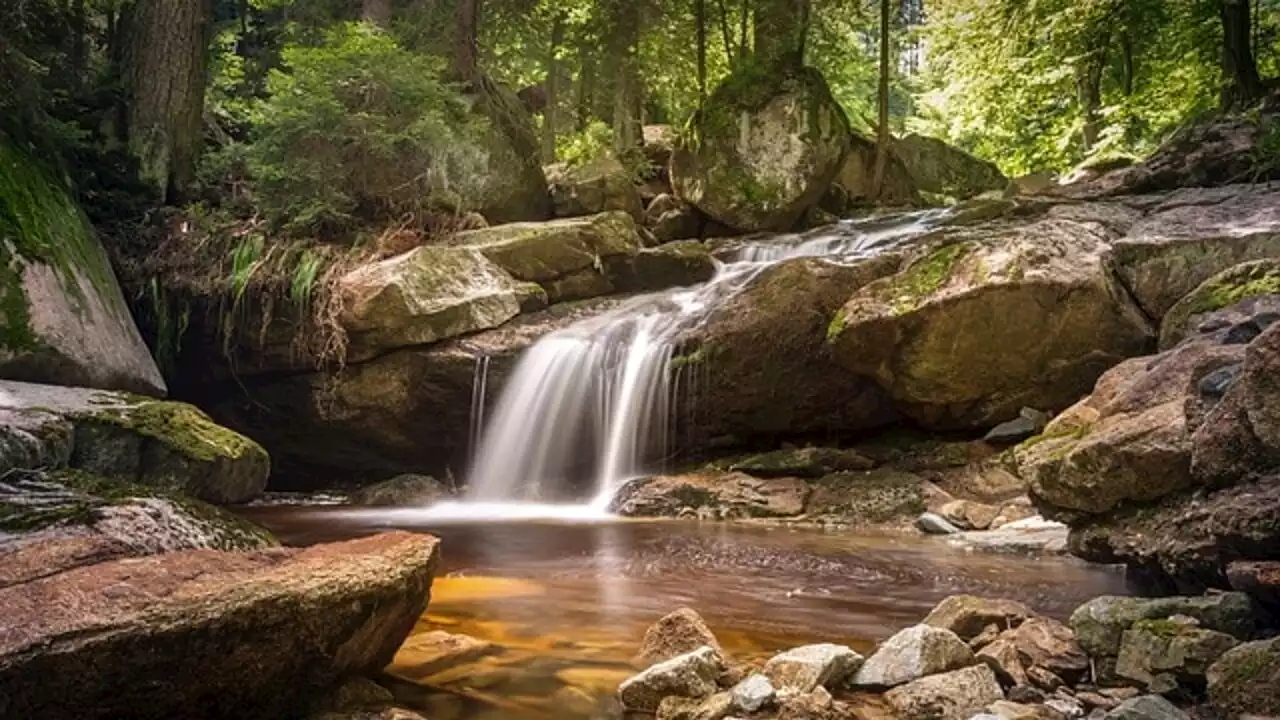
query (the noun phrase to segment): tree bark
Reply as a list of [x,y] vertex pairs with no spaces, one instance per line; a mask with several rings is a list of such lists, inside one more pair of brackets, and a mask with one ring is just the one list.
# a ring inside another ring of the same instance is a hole
[[456,0],[456,12],[454,62],[454,71],[458,78],[467,84],[476,85],[482,80],[479,67],[478,33],[482,0]]
[[1132,96],[1135,88],[1135,57],[1131,30],[1125,29],[1121,35],[1122,65],[1122,92],[1127,97]]
[[565,21],[563,13],[557,13],[552,22],[552,30],[546,65],[546,103],[543,113],[543,123],[542,152],[544,163],[552,163],[556,162],[557,110],[559,99],[559,67],[558,56],[559,50],[564,41]]
[[206,0],[139,0],[134,7],[129,29],[128,88],[128,137],[131,150],[139,158],[143,178],[157,185],[169,201],[180,201],[192,188],[202,135],[201,126],[206,75],[205,57],[211,26],[211,4]]
[[579,48],[579,74],[577,86],[577,131],[583,131],[588,127],[594,114],[596,85],[596,55],[590,45],[585,41],[580,41]]
[[619,157],[629,154],[642,143],[643,133],[641,122],[641,84],[638,51],[642,18],[640,4],[634,0],[610,0],[611,20],[609,27],[610,42],[608,46],[615,65],[613,88],[614,105],[613,114],[614,150]]
[[694,10],[696,30],[696,69],[699,98],[699,105],[706,98],[707,92],[707,35],[706,0],[694,0]]
[[756,60],[771,72],[787,72],[803,67],[805,43],[809,21],[810,0],[755,0],[754,52]]
[[1106,64],[1107,52],[1106,47],[1110,40],[1110,30],[1102,31],[1102,33],[1089,54],[1085,57],[1077,71],[1077,81],[1078,99],[1083,119],[1081,135],[1084,154],[1090,153],[1098,143],[1101,129],[1100,111],[1102,102],[1101,91],[1101,83]]
[[392,0],[362,0],[362,19],[365,21],[385,29],[389,26],[392,16]]
[[890,0],[880,0],[880,44],[878,98],[878,121],[876,155],[871,187],[871,198],[879,198],[883,188],[888,163],[891,138],[889,127],[889,90],[890,68]]
[[1252,50],[1251,13],[1248,0],[1220,0],[1219,10],[1224,33],[1222,62],[1223,78],[1222,106],[1225,110],[1250,105],[1263,96],[1264,90]]

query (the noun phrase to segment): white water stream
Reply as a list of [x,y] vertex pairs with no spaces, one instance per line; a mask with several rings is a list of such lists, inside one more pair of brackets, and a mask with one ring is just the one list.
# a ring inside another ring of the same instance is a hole
[[[431,518],[590,519],[606,517],[610,498],[627,480],[651,470],[667,455],[673,395],[673,360],[681,336],[772,264],[805,256],[847,260],[866,258],[907,241],[925,232],[941,214],[940,210],[858,222],[845,222],[809,234],[772,237],[765,241],[742,243],[707,284],[637,297],[612,310],[543,337],[523,355],[490,414],[486,413],[489,358],[478,358],[473,390],[472,433],[475,455],[465,501],[439,504],[426,511]],[[562,498],[576,487],[576,502],[559,505],[539,502],[547,498]]]

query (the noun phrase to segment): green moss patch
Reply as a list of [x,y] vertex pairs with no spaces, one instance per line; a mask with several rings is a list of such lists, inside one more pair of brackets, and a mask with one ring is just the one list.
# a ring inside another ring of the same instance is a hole
[[944,247],[914,263],[903,272],[889,280],[886,292],[895,314],[904,314],[915,310],[930,296],[943,287],[950,278],[957,263],[974,248],[965,242]]
[[1209,281],[1197,291],[1198,299],[1190,308],[1191,315],[1215,311],[1228,307],[1248,298],[1272,294],[1280,294],[1280,267],[1272,263],[1250,265],[1240,271],[1229,271]]
[[183,403],[164,401],[148,401],[127,407],[112,407],[86,413],[85,419],[101,422],[129,430],[158,441],[177,453],[195,460],[208,462],[223,458],[239,458],[250,452],[258,451],[265,453],[255,442],[240,434],[216,424],[204,413],[192,406]]

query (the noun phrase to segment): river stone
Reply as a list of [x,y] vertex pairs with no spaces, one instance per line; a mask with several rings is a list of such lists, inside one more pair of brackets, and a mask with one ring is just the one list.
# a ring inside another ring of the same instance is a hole
[[837,472],[869,470],[877,463],[855,451],[816,447],[785,449],[752,456],[732,464],[731,470],[762,478],[798,477],[818,478]]
[[1189,716],[1164,698],[1157,695],[1146,695],[1127,700],[1106,714],[1105,720],[1188,720]]
[[719,643],[702,618],[695,610],[686,607],[677,610],[661,618],[646,630],[641,647],[636,659],[639,664],[649,666],[698,649],[705,646],[720,650]]
[[618,688],[618,697],[625,709],[640,712],[655,712],[665,697],[700,698],[716,693],[717,679],[724,668],[724,660],[714,647],[705,646],[696,650],[656,664],[623,682]]
[[609,211],[622,211],[628,213],[638,222],[642,220],[644,208],[638,191],[629,173],[618,160],[611,155],[606,154],[579,165],[559,164],[543,167],[548,183],[555,216],[559,218],[571,218],[591,215]]
[[997,701],[1004,699],[1002,690],[991,670],[985,665],[976,665],[944,674],[926,677],[888,691],[884,698],[903,720],[965,720]]
[[1231,714],[1252,714],[1266,716],[1280,716],[1280,693],[1275,692],[1280,686],[1280,636],[1267,640],[1245,643],[1224,653],[1207,671],[1207,684],[1209,697],[1213,706],[1223,712]]
[[746,713],[754,713],[773,701],[776,695],[776,691],[768,678],[760,673],[754,673],[735,685],[731,690],[732,702],[732,707],[734,711]]
[[1150,317],[1163,318],[1177,302],[1219,272],[1245,262],[1280,256],[1280,188],[1263,185],[1240,185],[1227,188],[1189,188],[1169,195],[1113,247],[1111,261],[1122,281]]
[[1165,315],[1161,323],[1160,350],[1166,350],[1175,346],[1188,336],[1193,334],[1205,315],[1230,307],[1245,300],[1254,299],[1264,312],[1280,317],[1280,276],[1280,259],[1269,258],[1234,266],[1211,277],[1177,302]]
[[521,284],[478,250],[430,246],[422,246],[402,255],[359,267],[342,277],[337,288],[343,300],[340,321],[349,338],[347,360],[355,362],[398,348],[424,345],[498,326],[520,313]]
[[398,531],[341,543],[243,553],[197,550],[101,563],[31,580],[0,589],[0,603],[11,622],[0,638],[0,713],[7,717],[133,718],[155,720],[189,716],[193,707],[217,718],[290,716],[348,676],[376,672],[386,665],[424,610],[438,555],[437,539]]
[[0,296],[4,301],[0,316],[5,330],[0,340],[0,378],[165,396],[166,384],[135,324],[109,260],[87,217],[60,183],[42,171],[33,159],[5,140],[0,140],[0,259]]
[[716,275],[717,265],[704,244],[695,240],[679,242],[670,242],[657,247],[644,249],[633,255],[614,255],[605,261],[605,272],[617,292],[652,292],[671,288],[691,286],[711,280]]
[[535,223],[514,223],[460,233],[450,241],[452,246],[477,251],[519,281],[538,283],[546,290],[552,303],[592,297],[613,292],[613,285],[602,272],[602,262],[614,257],[635,254],[643,246],[633,217],[623,212],[613,211],[586,217]]
[[961,532],[961,529],[946,518],[936,513],[924,513],[918,517],[915,524],[918,529],[925,533],[933,535],[953,535]]
[[1001,629],[1014,629],[1034,614],[1026,605],[1012,600],[983,598],[970,595],[956,595],[944,599],[922,620],[923,624],[950,630],[964,640],[970,640],[980,634],[988,625],[995,625]]
[[677,696],[668,696],[662,700],[655,714],[655,720],[721,720],[730,714],[732,702],[729,692],[720,692],[705,698],[688,698]]
[[1033,617],[1028,619],[1012,632],[1019,654],[1027,667],[1042,667],[1071,682],[1090,668],[1088,657],[1077,642],[1071,629],[1056,620],[1044,617]]
[[850,133],[847,119],[819,71],[807,69],[790,76],[767,79],[740,70],[720,84],[702,106],[695,119],[696,142],[677,145],[670,166],[672,184],[677,195],[723,225],[742,231],[789,231],[809,207],[817,203],[840,168],[849,146]]
[[1252,606],[1248,596],[1242,593],[1216,593],[1199,597],[1173,597],[1149,599],[1115,596],[1100,596],[1082,605],[1073,612],[1069,622],[1081,647],[1091,656],[1114,656],[1119,653],[1124,632],[1140,620],[1164,619],[1178,614],[1194,618],[1202,628],[1226,633],[1240,639],[1249,638],[1253,632],[1255,624]]
[[826,643],[809,645],[792,649],[774,656],[765,665],[762,671],[779,693],[808,693],[819,687],[837,688],[861,666],[864,660],[862,656],[845,646]]
[[856,290],[828,326],[828,339],[839,362],[850,370],[875,379],[891,396],[898,411],[930,430],[984,429],[1018,416],[1022,407],[1064,408],[1088,392],[1106,369],[1145,350],[1153,333],[1148,321],[1117,285],[1103,258],[1112,234],[1102,223],[1047,218],[1025,224],[953,229],[936,232],[929,250],[922,251],[904,270]]
[[350,497],[350,502],[355,505],[382,507],[406,507],[411,506],[426,507],[451,496],[453,492],[441,482],[429,476],[409,474],[404,474],[360,489]]
[[1227,633],[1203,629],[1171,619],[1158,620],[1139,620],[1124,632],[1116,664],[1116,674],[1142,684],[1150,689],[1154,688],[1158,676],[1170,676],[1179,684],[1188,685],[1193,688],[1202,683],[1208,667],[1223,654],[1241,642]]
[[1004,190],[1008,184],[1008,180],[994,163],[982,160],[939,139],[911,133],[893,142],[893,152],[901,158],[917,188],[922,191],[951,197],[962,200],[993,190]]
[[23,452],[0,459],[0,464],[18,463],[12,467],[42,459],[54,462],[27,467],[65,467],[186,495],[217,504],[243,503],[263,492],[271,464],[265,451],[252,440],[213,423],[208,416],[193,406],[118,392],[0,381],[0,446],[26,448]]
[[974,656],[969,647],[955,634],[948,630],[926,625],[918,625],[899,632],[884,642],[866,661],[854,676],[853,681],[856,686],[883,688],[898,686],[926,676],[943,673],[973,664]]

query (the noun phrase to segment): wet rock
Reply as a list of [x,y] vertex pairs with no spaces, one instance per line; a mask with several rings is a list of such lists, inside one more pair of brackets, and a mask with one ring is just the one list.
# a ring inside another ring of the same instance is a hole
[[669,696],[663,699],[659,705],[654,720],[721,720],[729,715],[732,709],[732,701],[729,693],[717,693],[705,698],[689,698],[678,696]]
[[961,668],[974,663],[974,655],[964,641],[951,631],[927,625],[918,625],[899,632],[881,644],[854,675],[853,682],[856,686],[883,688],[898,686],[926,676],[938,674]]
[[861,667],[864,660],[862,656],[845,646],[830,644],[815,644],[796,648],[776,655],[767,662],[762,671],[779,693],[808,693],[819,687],[835,688],[839,686]]
[[770,517],[787,517],[803,513],[810,486],[801,480],[793,478],[765,480],[738,473],[705,472],[679,476],[657,476],[632,480],[622,487],[611,500],[609,511],[629,517],[679,517],[686,508],[696,511],[704,508],[717,518]]
[[[12,623],[0,644],[0,686],[6,689],[4,714],[16,717],[128,717],[147,720],[182,717],[216,697],[220,717],[285,717],[296,713],[346,676],[376,672],[386,665],[423,611],[438,556],[435,538],[398,532],[298,550],[284,549],[245,553],[199,550],[102,563],[31,580],[0,590],[0,602]],[[55,596],[63,600],[52,606],[46,599]]]
[[1158,620],[1178,615],[1194,618],[1201,628],[1222,632],[1240,639],[1248,638],[1254,630],[1253,610],[1248,596],[1241,593],[1216,593],[1200,597],[1175,597],[1148,599],[1130,597],[1102,596],[1089,601],[1074,611],[1069,622],[1082,649],[1092,657],[1115,656],[1119,653],[1125,631],[1141,620]]
[[1058,621],[1044,617],[1034,617],[1026,620],[1017,629],[1012,631],[1015,645],[1026,666],[1044,668],[1069,681],[1076,679],[1089,668],[1089,659],[1076,640],[1072,630]]
[[849,144],[848,122],[819,72],[807,70],[763,84],[756,78],[730,77],[711,94],[700,110],[697,125],[699,142],[676,147],[670,166],[672,184],[679,196],[713,219],[742,231],[789,230],[808,208],[817,203],[840,168]]
[[776,692],[770,680],[762,674],[754,673],[735,685],[731,691],[733,712],[754,713],[774,701]]
[[698,241],[668,242],[658,247],[644,249],[633,255],[615,255],[604,263],[606,272],[616,292],[650,292],[672,288],[690,286],[711,280],[716,272],[716,264],[704,245]]
[[949,630],[965,640],[970,640],[983,632],[986,627],[994,625],[1003,630],[1016,628],[1035,614],[1026,605],[1012,600],[983,598],[970,595],[955,595],[947,598],[937,605],[922,622],[924,624]]
[[1000,508],[971,501],[963,500],[956,500],[941,507],[938,514],[959,527],[970,530],[987,530],[1000,513]]
[[[1209,666],[1225,652],[1238,645],[1240,641],[1228,634],[1196,627],[1194,619],[1187,618],[1188,622],[1182,622],[1176,619],[1140,620],[1124,632],[1116,666],[1117,675],[1137,682],[1148,688],[1157,687],[1157,676],[1167,676],[1179,685],[1184,685],[1193,689],[1204,682],[1203,678]],[[1168,681],[1160,679],[1160,686]]]
[[1065,720],[1066,716],[1057,710],[1042,704],[1022,704],[1005,700],[1001,700],[991,704],[988,708],[988,712],[1001,720]]
[[[828,338],[839,361],[848,369],[875,379],[891,396],[899,411],[927,429],[987,428],[1017,416],[1022,407],[1062,408],[1086,394],[1105,369],[1144,350],[1154,332],[1140,311],[1121,293],[1103,259],[1113,235],[1101,224],[1048,218],[1024,224],[994,227],[956,228],[935,233],[928,250],[919,251],[904,270],[855,291],[830,323]],[[1045,327],[1056,328],[1047,342]]]
[[960,528],[955,525],[941,515],[934,513],[924,513],[918,517],[915,524],[918,529],[925,533],[933,535],[951,535],[961,532]]
[[885,698],[894,710],[905,720],[964,720],[981,711],[992,703],[1004,699],[1003,693],[992,671],[986,665],[977,665],[944,674],[926,677],[893,689],[886,693]]
[[571,218],[587,216],[610,211],[622,211],[628,213],[638,222],[643,216],[642,202],[631,176],[619,161],[610,155],[604,155],[580,165],[557,164],[544,168],[547,179],[555,216],[559,218]]
[[360,489],[350,497],[351,503],[356,505],[385,507],[428,506],[451,496],[451,490],[438,480],[429,476],[405,474]]
[[1232,714],[1245,713],[1267,716],[1280,715],[1280,693],[1275,692],[1280,685],[1280,637],[1268,640],[1245,643],[1224,653],[1207,671],[1207,684],[1209,697],[1213,706],[1223,712]]
[[1188,720],[1188,715],[1164,698],[1157,695],[1145,695],[1125,701],[1106,715],[1106,720]]
[[625,681],[618,688],[618,698],[626,710],[642,712],[655,712],[664,699],[671,696],[683,698],[701,698],[714,694],[717,689],[716,679],[721,672],[724,664],[719,652],[711,647],[703,647],[694,651],[654,665]]
[[[1280,313],[1280,268],[1280,261],[1270,258],[1233,266],[1209,278],[1177,302],[1165,315],[1161,323],[1160,350],[1166,350],[1175,346],[1187,337],[1195,335],[1208,316],[1247,300],[1253,300],[1241,321],[1262,313]],[[1240,321],[1230,317],[1226,322]]]
[[992,190],[1000,191],[1007,187],[1009,181],[994,164],[980,159],[941,140],[913,133],[896,140],[893,145],[893,152],[901,158],[917,188],[922,191],[961,199],[965,199]]
[[638,663],[647,666],[691,652],[705,646],[720,651],[720,645],[700,615],[691,608],[681,608],[660,619],[646,630],[639,653],[636,659]]
[[853,450],[843,450],[832,448],[809,447],[797,449],[782,450],[756,455],[736,463],[729,469],[757,477],[766,478],[791,477],[816,478],[839,472],[869,470],[875,466],[875,462]]

